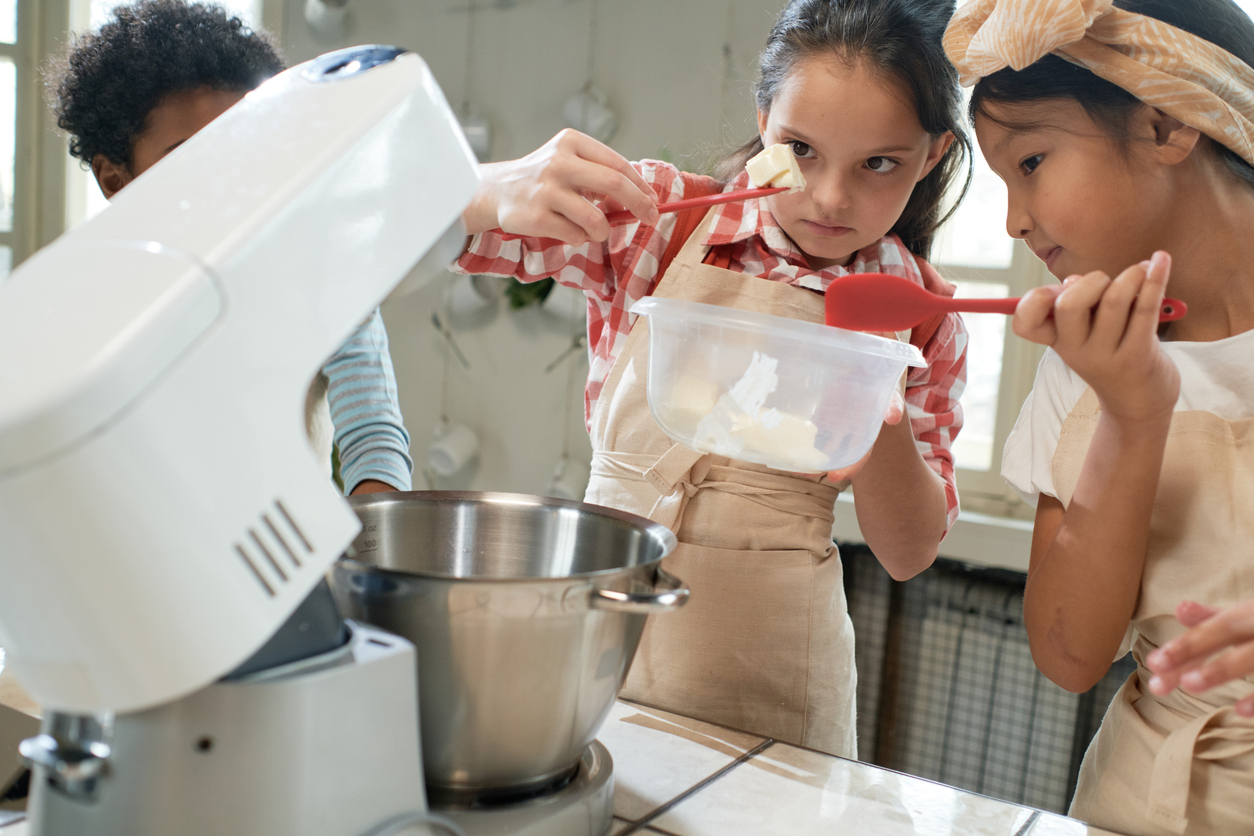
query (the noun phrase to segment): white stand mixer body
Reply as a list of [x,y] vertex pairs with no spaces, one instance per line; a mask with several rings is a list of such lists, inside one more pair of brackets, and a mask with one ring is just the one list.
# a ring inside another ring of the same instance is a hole
[[20,682],[46,709],[75,714],[140,711],[185,696],[221,678],[268,640],[351,541],[360,524],[323,472],[304,437],[305,390],[325,360],[405,277],[445,269],[465,241],[459,217],[478,183],[478,165],[429,70],[417,55],[396,50],[355,48],[296,67],[267,82],[123,190],[108,209],[27,261],[0,288],[0,607],[0,645]]

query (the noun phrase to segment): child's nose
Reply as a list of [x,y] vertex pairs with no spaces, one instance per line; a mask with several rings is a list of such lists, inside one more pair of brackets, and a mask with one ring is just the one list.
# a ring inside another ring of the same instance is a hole
[[1006,223],[1006,231],[1012,238],[1024,239],[1036,228],[1031,216],[1021,201],[1017,201],[1012,195],[1008,200]]
[[850,196],[850,183],[839,170],[830,170],[824,172],[807,186],[807,191],[815,203],[825,211],[832,211],[845,208],[851,203]]

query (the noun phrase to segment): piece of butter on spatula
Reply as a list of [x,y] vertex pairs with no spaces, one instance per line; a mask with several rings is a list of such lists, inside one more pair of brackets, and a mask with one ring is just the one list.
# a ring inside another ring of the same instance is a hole
[[745,168],[754,187],[760,188],[769,186],[790,188],[794,192],[804,190],[806,182],[800,170],[792,146],[785,144],[776,144],[766,148],[747,162]]

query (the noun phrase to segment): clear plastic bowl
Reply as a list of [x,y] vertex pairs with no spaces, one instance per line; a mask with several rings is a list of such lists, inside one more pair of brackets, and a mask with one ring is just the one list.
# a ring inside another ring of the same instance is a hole
[[648,401],[653,418],[668,435],[692,449],[792,472],[824,472],[852,465],[868,453],[878,434],[893,391],[907,366],[925,366],[921,352],[913,346],[878,336],[749,311],[678,300],[648,297],[632,305],[632,313],[649,317]]

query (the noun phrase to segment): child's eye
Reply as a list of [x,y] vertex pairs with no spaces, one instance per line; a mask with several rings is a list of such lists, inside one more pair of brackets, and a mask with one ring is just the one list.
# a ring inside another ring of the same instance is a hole
[[1020,169],[1029,174],[1033,173],[1039,165],[1043,157],[1041,154],[1035,154],[1022,160],[1019,165]]
[[805,158],[813,156],[813,148],[806,143],[799,141],[794,140],[786,142],[792,149],[796,158]]
[[877,173],[886,173],[898,167],[899,163],[887,157],[877,156],[868,159],[865,164],[868,169]]

